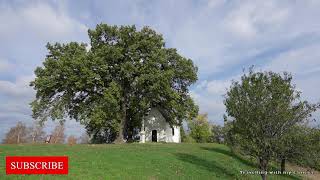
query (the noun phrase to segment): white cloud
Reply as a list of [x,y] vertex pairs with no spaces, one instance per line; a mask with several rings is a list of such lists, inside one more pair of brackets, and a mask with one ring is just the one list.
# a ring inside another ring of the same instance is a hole
[[171,18],[176,16],[177,12],[168,10],[165,15],[161,16],[161,20],[166,22],[166,24],[173,24],[171,29],[164,29],[164,34],[170,39],[171,45],[179,50],[179,52],[188,57],[192,58],[199,67],[200,76],[207,76],[216,73],[220,73],[226,70],[231,66],[235,66],[243,63],[252,57],[271,48],[270,44],[276,45],[277,43],[288,39],[292,36],[306,32],[307,30],[302,30],[295,27],[291,29],[287,29],[287,24],[294,20],[290,18],[296,12],[292,10],[295,5],[290,5],[274,1],[208,1],[208,4],[213,3],[212,7],[206,4],[197,6],[193,11],[187,10],[183,12],[179,12],[179,15],[184,15],[182,19]]
[[85,33],[88,28],[86,26],[71,18],[68,15],[61,11],[56,10],[47,4],[43,3],[31,3],[27,6],[16,8],[9,6],[0,6],[0,23],[0,32],[0,38],[6,38],[21,34],[25,36],[30,36],[30,33],[37,36],[41,38],[45,38],[49,39],[63,37],[70,35],[75,32],[83,32]]
[[[320,34],[320,24],[315,22],[314,17],[318,17],[320,14],[318,10],[320,6],[319,2],[303,1],[290,2],[272,0],[268,1],[231,1],[215,0],[204,3],[199,3],[196,7],[191,3],[171,3],[171,5],[159,3],[141,7],[136,6],[134,14],[138,14],[140,18],[134,20],[141,24],[147,24],[161,32],[172,47],[177,48],[181,54],[194,60],[199,69],[199,74],[202,81],[198,82],[193,90],[192,95],[200,107],[200,111],[204,112],[208,112],[212,119],[218,119],[223,114],[224,110],[223,100],[222,96],[231,83],[232,78],[238,80],[242,72],[242,68],[248,68],[251,64],[259,68],[265,69],[264,64],[269,64],[272,60],[272,66],[271,70],[278,71],[291,71],[298,72],[294,68],[303,67],[301,72],[311,74],[306,70],[314,72],[320,70],[316,63],[319,50],[316,49],[310,50],[309,55],[301,55],[299,63],[289,63],[293,57],[288,57],[288,60],[273,62],[271,57],[277,57],[279,53],[285,52],[294,46],[302,46],[309,45],[301,43],[301,36],[304,40],[312,38],[309,34]],[[316,99],[310,87],[295,80],[299,89],[301,89],[308,94],[309,99]],[[158,13],[162,8],[167,10],[166,14]],[[152,15],[144,14],[149,9],[152,9]],[[315,78],[309,82],[318,82]],[[172,9],[171,6],[180,7]],[[223,79],[221,80],[209,80],[211,79]]]
[[[320,23],[316,23],[315,18],[320,16],[320,1],[278,1],[274,0],[264,1],[245,1],[210,0],[206,2],[182,1],[172,1],[168,2],[154,1],[146,3],[139,1],[138,3],[129,1],[113,2],[90,2],[90,9],[86,3],[78,13],[73,6],[74,2],[64,4],[58,7],[39,1],[19,6],[11,6],[0,2],[0,53],[3,58],[15,60],[15,64],[20,64],[19,68],[4,60],[0,60],[0,73],[10,68],[15,69],[15,82],[0,80],[0,95],[8,97],[12,102],[8,103],[8,107],[0,106],[1,113],[8,111],[0,117],[8,116],[12,112],[17,112],[13,115],[19,115],[19,112],[30,112],[28,105],[29,100],[34,94],[33,90],[27,86],[20,71],[30,74],[34,69],[35,64],[40,65],[45,53],[44,44],[49,41],[67,42],[72,41],[87,41],[86,25],[77,19],[83,19],[93,25],[102,22],[112,24],[135,24],[139,26],[148,25],[163,34],[168,45],[178,49],[181,54],[192,59],[199,68],[199,76],[202,81],[198,83],[191,93],[200,107],[200,112],[208,112],[211,120],[222,124],[222,116],[224,112],[223,95],[231,82],[231,79],[236,79],[243,68],[254,64],[260,68],[276,71],[289,71],[294,73],[294,81],[307,99],[318,100],[319,78],[319,39],[314,39],[313,46],[307,43],[303,44],[297,37],[312,38],[304,35],[313,34],[320,35]],[[290,45],[296,45],[300,48],[291,49]],[[70,10],[76,15],[70,16]],[[26,70],[28,65],[33,67]],[[162,13],[164,8],[167,13]]]
[[217,8],[222,5],[227,1],[225,0],[208,0],[208,1],[207,5],[209,9],[213,9]]
[[315,44],[307,46],[301,48],[292,50],[282,53],[275,58],[271,59],[269,63],[263,67],[263,69],[275,71],[280,72],[286,71],[292,73],[293,77],[293,83],[295,83],[297,87],[302,93],[303,97],[310,101],[317,102],[315,101],[320,101],[320,97],[318,93],[320,86],[320,44]]
[[229,80],[214,80],[209,82],[208,82],[207,86],[207,90],[209,94],[214,95],[221,96],[225,94],[231,83],[231,81]]
[[[32,123],[30,103],[34,97],[35,93],[33,89],[29,86],[30,81],[35,77],[32,75],[25,76],[25,74],[31,74],[35,68],[41,64],[46,52],[45,47],[46,42],[62,42],[79,41],[86,42],[88,38],[87,35],[87,25],[70,16],[68,9],[63,8],[58,4],[54,5],[40,1],[27,2],[29,3],[21,2],[12,3],[10,2],[0,2],[0,52],[2,59],[0,59],[0,73],[2,73],[0,77],[0,99],[2,103],[0,106],[0,120],[1,126],[6,126],[6,129],[0,129],[0,138],[7,129],[19,121],[25,121],[28,125]],[[82,128],[74,126],[78,130]],[[15,62],[11,64],[8,60]],[[69,130],[73,128],[68,127]]]
[[196,88],[196,89],[201,90],[206,88],[208,83],[208,81],[207,80],[203,80],[203,81],[197,83]]
[[208,113],[209,119],[211,122],[216,123],[220,125],[223,125],[223,114],[225,114],[225,107],[223,103],[224,99],[224,96],[229,88],[232,82],[232,80],[239,80],[241,75],[242,74],[238,74],[238,75],[226,78],[226,79],[219,80],[215,80],[215,79],[209,81],[205,80],[202,81],[198,83],[198,84],[192,92],[191,90],[191,95],[192,97],[199,106],[200,108],[200,113]]
[[192,91],[191,94],[191,95],[194,100],[199,106],[200,110],[199,113],[208,113],[208,117],[210,122],[216,123],[220,125],[223,125],[223,120],[222,118],[225,111],[225,107],[223,103],[223,99],[222,96],[213,96],[215,97],[206,94],[206,93],[199,91],[201,92],[196,92]]
[[[34,79],[34,75],[30,76],[22,76],[17,78],[14,82],[6,81],[0,81],[0,98],[6,98],[1,100],[6,103],[0,103],[0,124],[2,128],[0,130],[0,140],[9,129],[13,126],[19,121],[26,123],[29,127],[33,123],[31,108],[29,104],[34,98],[35,92],[29,85],[30,81]],[[66,124],[66,135],[81,135],[81,133],[85,132],[84,126],[74,120],[67,119]],[[50,133],[57,123],[52,121],[48,120],[45,125],[45,132]]]
[[0,98],[2,103],[0,105],[0,123],[1,127],[0,134],[0,140],[7,131],[19,121],[25,122],[28,124],[32,124],[31,112],[31,108],[30,110],[29,104],[34,96],[34,92],[30,86],[29,88],[29,83],[33,78],[33,76],[19,76],[14,82],[2,80],[0,80]]
[[231,32],[240,37],[247,38],[251,40],[257,36],[262,34],[266,34],[266,32],[270,31],[274,31],[277,27],[282,25],[287,19],[289,15],[289,9],[286,7],[282,7],[274,1],[255,1],[257,2],[249,1],[245,1],[238,4],[238,6],[230,12],[224,20],[227,29]]
[[11,70],[13,66],[12,64],[7,61],[8,60],[2,59],[0,57],[0,73],[7,72]]
[[297,75],[309,74],[310,73],[320,72],[320,44],[314,44],[307,46],[297,49],[290,50],[280,54],[275,58],[270,60],[270,61],[265,68],[270,70],[277,71],[286,71],[291,72]]
[[30,81],[34,79],[34,78],[33,74],[32,76],[23,76],[19,77],[13,82],[0,80],[0,95],[4,95],[8,96],[12,98],[29,98],[34,95],[34,92],[32,88],[30,87],[29,86]]
[[[11,99],[11,100],[6,102],[6,103],[0,105],[0,118],[1,116],[3,117],[13,115],[23,115],[30,116],[31,109],[26,104],[30,103],[31,99],[24,99],[15,100]],[[29,102],[27,101],[29,100]]]

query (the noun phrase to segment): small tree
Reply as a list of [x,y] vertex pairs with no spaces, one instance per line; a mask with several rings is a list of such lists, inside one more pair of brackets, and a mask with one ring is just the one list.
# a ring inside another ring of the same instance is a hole
[[197,143],[196,140],[191,137],[190,134],[188,135],[186,135],[186,137],[184,141],[184,143]]
[[6,134],[4,140],[3,138],[3,143],[6,144],[15,144],[26,143],[28,138],[28,130],[25,124],[21,122],[18,122],[15,127],[12,127]]
[[35,122],[33,125],[34,126],[29,127],[28,130],[29,134],[28,132],[29,139],[28,137],[29,140],[27,140],[33,143],[38,142],[43,142],[45,140],[46,134],[43,129],[43,126],[40,124]]
[[320,134],[320,128],[312,128],[311,131],[310,136],[309,149],[308,153],[304,154],[305,159],[307,159],[306,165],[307,165],[310,167],[314,168],[318,170],[320,170]]
[[224,139],[223,127],[219,125],[212,124],[211,127],[211,135],[210,140],[211,142],[222,143],[222,142]]
[[70,135],[67,140],[68,144],[71,145],[77,144],[77,138],[75,136],[71,135]]
[[[290,129],[298,123],[307,120],[316,109],[318,105],[311,105],[305,101],[300,101],[300,94],[291,83],[292,78],[290,74],[286,73],[282,75],[271,72],[253,72],[252,67],[248,74],[243,75],[240,82],[234,81],[226,95],[224,102],[228,116],[233,118],[233,130],[239,137],[240,141],[239,145],[249,154],[257,158],[259,163],[260,170],[266,172],[270,159],[275,155],[275,150],[279,144],[279,140],[290,131]],[[267,174],[261,174],[262,179],[266,179]]]
[[65,129],[64,124],[60,123],[62,124],[58,124],[54,129],[51,136],[51,141],[49,141],[55,144],[63,144],[65,141],[65,132],[64,134]]
[[[288,156],[288,160],[302,166],[307,166],[315,169],[320,170],[320,129],[314,127],[312,128],[308,127],[304,127],[304,132],[302,140],[298,139],[298,144],[294,145],[296,146],[300,149],[304,149],[296,156]],[[301,132],[295,132],[298,133],[293,136],[297,136],[297,134],[301,134]]]
[[189,122],[190,134],[190,135],[196,142],[201,143],[208,142],[209,138],[211,134],[210,130],[210,126],[208,122],[207,114],[199,114],[197,117]]
[[296,125],[286,134],[280,139],[278,144],[276,148],[276,157],[281,163],[280,169],[282,174],[285,170],[285,168],[286,160],[290,160],[293,161],[300,158],[301,156],[302,158],[305,153],[308,153],[311,143],[310,145],[311,140],[310,133],[310,128],[298,125]]

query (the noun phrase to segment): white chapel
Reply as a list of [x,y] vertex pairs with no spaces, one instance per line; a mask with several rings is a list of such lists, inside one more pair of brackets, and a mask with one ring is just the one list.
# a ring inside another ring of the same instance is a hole
[[156,108],[152,108],[150,112],[147,116],[145,116],[142,122],[142,125],[140,133],[140,143],[151,142],[166,142],[179,143],[181,142],[180,135],[180,126],[175,126],[171,127],[159,110]]

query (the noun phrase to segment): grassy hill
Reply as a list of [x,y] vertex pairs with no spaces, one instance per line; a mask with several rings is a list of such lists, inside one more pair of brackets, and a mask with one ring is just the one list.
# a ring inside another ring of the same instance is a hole
[[[166,144],[155,143],[151,144],[95,145],[76,145],[72,146],[66,145],[51,145],[47,144],[37,145],[0,145],[0,179],[89,179],[260,179],[260,175],[241,175],[239,170],[256,170],[254,162],[230,152],[229,148],[223,145],[215,144]],[[35,155],[39,156],[52,155],[65,155],[69,156],[69,175],[65,176],[60,175],[58,176],[41,175],[37,176],[31,175],[19,176],[15,175],[5,176],[5,155]],[[296,179],[299,177],[288,176],[270,175],[269,179]]]

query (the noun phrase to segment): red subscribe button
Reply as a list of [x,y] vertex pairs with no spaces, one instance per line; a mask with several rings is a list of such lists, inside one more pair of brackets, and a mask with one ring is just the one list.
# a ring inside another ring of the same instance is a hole
[[66,156],[7,156],[6,159],[6,174],[68,174],[68,157]]

